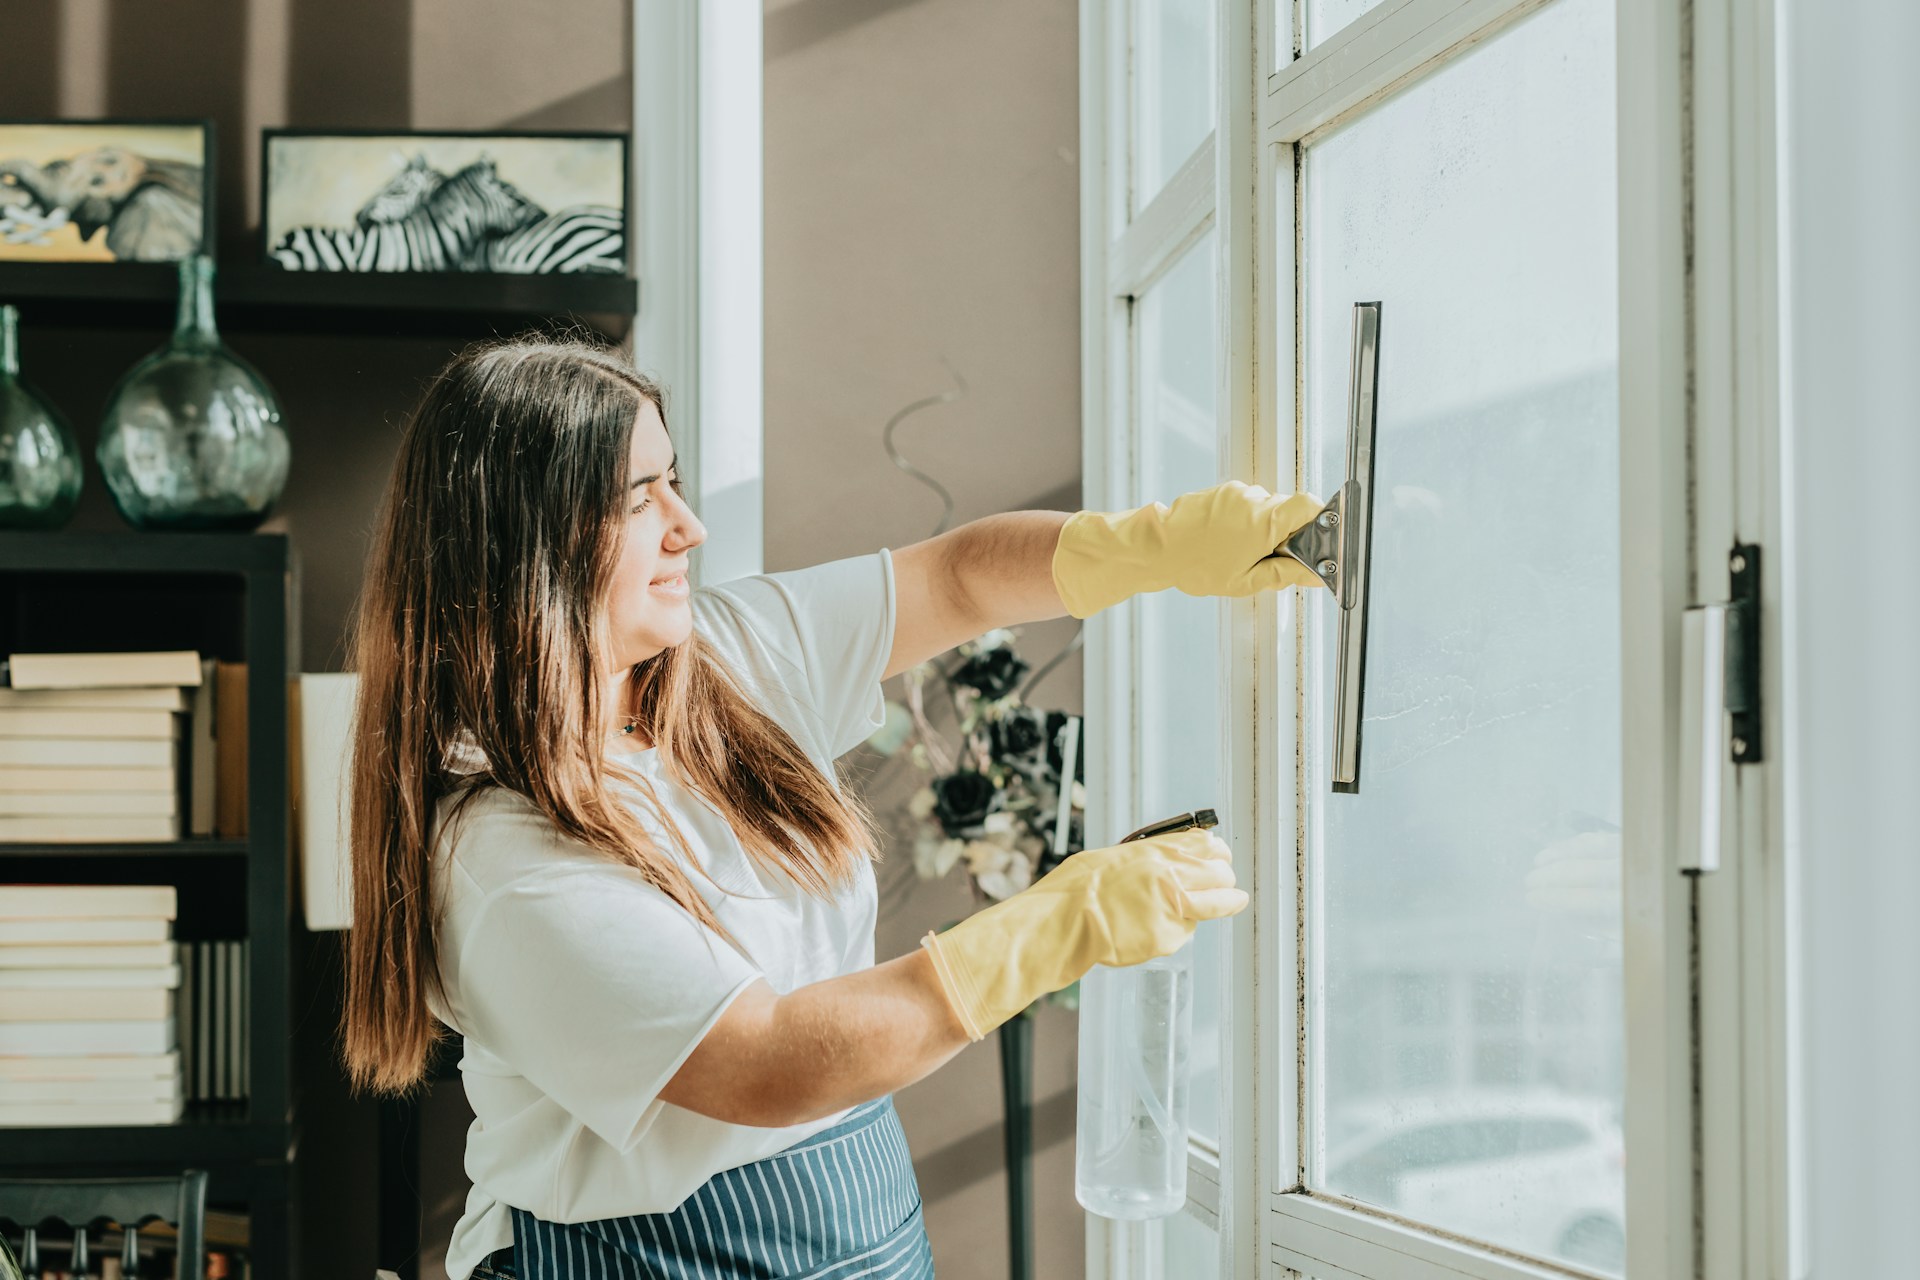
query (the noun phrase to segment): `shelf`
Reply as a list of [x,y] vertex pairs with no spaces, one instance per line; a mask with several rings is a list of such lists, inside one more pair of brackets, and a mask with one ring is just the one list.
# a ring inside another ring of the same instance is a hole
[[249,1122],[243,1102],[191,1103],[183,1120],[175,1125],[0,1129],[0,1171],[56,1166],[65,1173],[82,1164],[126,1168],[137,1165],[162,1164],[178,1168],[226,1165],[290,1159],[295,1142],[292,1126]]
[[134,858],[245,857],[250,849],[245,839],[216,839],[201,837],[168,842],[110,843],[0,843],[0,860],[32,858]]
[[59,572],[284,573],[288,562],[288,541],[285,534],[128,532],[0,532],[0,572]]
[[[301,273],[254,264],[221,265],[215,282],[219,325],[232,332],[472,336],[513,332],[542,321],[569,320],[585,324],[610,338],[623,337],[638,307],[638,284],[634,279],[606,274],[516,275],[485,273]],[[167,329],[173,324],[177,286],[175,267],[162,264],[0,263],[0,301],[20,306],[23,326]]]

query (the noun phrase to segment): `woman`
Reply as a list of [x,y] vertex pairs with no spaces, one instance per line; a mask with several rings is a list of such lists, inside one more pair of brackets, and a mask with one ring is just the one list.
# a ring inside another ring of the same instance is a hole
[[361,688],[353,771],[354,924],[349,949],[344,1056],[357,1086],[398,1092],[418,1083],[440,1020],[464,1037],[463,1080],[475,1114],[465,1162],[474,1187],[447,1254],[451,1276],[922,1276],[933,1271],[911,1168],[889,1096],[1095,963],[1129,964],[1176,950],[1198,923],[1242,908],[1224,844],[1200,831],[1079,854],[1029,889],[884,964],[873,964],[875,838],[858,803],[835,786],[832,763],[878,724],[880,681],[995,627],[1096,610],[1144,589],[1239,595],[1312,579],[1270,552],[1315,506],[1236,484],[1121,515],[1026,512],[991,517],[911,547],[690,593],[685,573],[705,531],[681,498],[660,390],[609,353],[580,345],[514,341],[461,354],[434,381],[407,429],[373,547],[353,645]]

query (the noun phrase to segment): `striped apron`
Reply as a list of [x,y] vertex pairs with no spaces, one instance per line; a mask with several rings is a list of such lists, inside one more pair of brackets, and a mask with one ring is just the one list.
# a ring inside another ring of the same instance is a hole
[[478,1271],[525,1280],[802,1280],[929,1280],[935,1274],[907,1144],[890,1098],[862,1105],[842,1121],[771,1157],[717,1174],[674,1211],[572,1224],[548,1223],[518,1209],[513,1210],[514,1244],[511,1263],[497,1256]]

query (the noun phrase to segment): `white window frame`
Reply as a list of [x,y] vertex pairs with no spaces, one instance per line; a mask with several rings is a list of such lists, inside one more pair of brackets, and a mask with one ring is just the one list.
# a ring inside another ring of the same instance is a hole
[[[1622,506],[1624,723],[1627,739],[1625,867],[1629,1277],[1786,1275],[1798,1202],[1787,1169],[1791,1006],[1786,985],[1787,890],[1779,789],[1771,765],[1735,769],[1725,869],[1711,878],[1683,880],[1672,865],[1679,610],[1726,595],[1726,552],[1737,537],[1768,546],[1766,597],[1777,601],[1787,543],[1780,532],[1775,320],[1774,16],[1769,0],[1617,0],[1622,475],[1659,475],[1659,488],[1627,486]],[[1133,300],[1208,228],[1216,231],[1222,474],[1280,490],[1300,487],[1294,199],[1297,148],[1553,0],[1387,0],[1300,57],[1295,3],[1218,0],[1217,128],[1156,196],[1129,221],[1131,5],[1082,0],[1083,463],[1087,507],[1127,506],[1138,489]],[[1257,902],[1231,929],[1232,996],[1223,1005],[1223,1151],[1195,1142],[1188,1212],[1219,1232],[1221,1275],[1409,1280],[1468,1276],[1536,1280],[1578,1273],[1471,1246],[1302,1188],[1306,1045],[1298,779],[1275,764],[1297,757],[1300,676],[1290,595],[1222,605],[1227,824],[1238,870]],[[1136,783],[1137,671],[1132,609],[1088,620],[1090,840],[1118,836]],[[1088,1276],[1153,1278],[1160,1274],[1156,1231],[1088,1218]],[[1768,700],[1780,707],[1779,645],[1769,644]]]

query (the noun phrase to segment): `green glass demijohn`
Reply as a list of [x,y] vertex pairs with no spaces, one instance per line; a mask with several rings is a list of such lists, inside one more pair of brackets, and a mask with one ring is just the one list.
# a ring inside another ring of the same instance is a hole
[[0,306],[0,529],[54,529],[66,524],[75,510],[82,481],[80,448],[70,428],[52,405],[21,380],[18,353],[18,312],[13,306]]
[[198,255],[181,261],[178,321],[171,340],[131,369],[110,395],[96,456],[120,514],[138,528],[181,530],[250,530],[270,514],[284,487],[289,463],[289,443],[275,394],[257,372],[220,342],[213,316],[213,264]]

